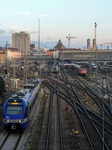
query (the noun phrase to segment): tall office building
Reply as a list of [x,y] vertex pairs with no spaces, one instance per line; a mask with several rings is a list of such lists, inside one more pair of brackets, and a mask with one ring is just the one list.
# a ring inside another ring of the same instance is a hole
[[87,49],[90,49],[90,39],[88,37],[87,42]]
[[30,34],[27,33],[23,31],[22,33],[20,30],[20,33],[16,33],[12,34],[12,47],[14,48],[18,48],[21,52],[23,55],[26,50],[26,53],[30,53]]

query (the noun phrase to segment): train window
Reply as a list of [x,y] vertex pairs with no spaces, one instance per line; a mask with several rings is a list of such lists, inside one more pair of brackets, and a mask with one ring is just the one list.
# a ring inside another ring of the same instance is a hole
[[24,89],[34,89],[36,87],[33,85],[29,86],[31,85],[28,86],[27,84],[25,87],[24,85]]
[[21,92],[18,92],[17,95],[20,96],[25,96],[25,94]]
[[87,69],[82,69],[82,71],[85,71]]
[[8,105],[6,109],[6,114],[11,115],[21,115],[23,112],[23,106],[21,105],[14,106],[12,105]]
[[27,117],[28,113],[28,107],[27,105],[25,112],[25,119]]

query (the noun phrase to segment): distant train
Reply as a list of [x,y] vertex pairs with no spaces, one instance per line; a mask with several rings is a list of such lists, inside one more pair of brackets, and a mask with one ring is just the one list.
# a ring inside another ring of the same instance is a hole
[[59,72],[59,68],[58,65],[53,65],[51,69],[51,72],[54,73],[58,73]]
[[58,62],[58,66],[61,66],[63,64],[60,62]]
[[96,69],[97,68],[96,64],[91,64],[93,69]]
[[78,65],[80,65],[85,68],[89,68],[89,63],[87,62],[77,62]]
[[22,131],[26,129],[27,129],[30,117],[31,117],[32,110],[37,98],[41,84],[40,78],[38,81],[38,85],[36,86],[33,85],[35,84],[28,84],[24,86],[21,90],[17,92],[8,99],[5,103],[3,107],[3,128],[7,131],[13,130],[16,131]]
[[36,65],[39,65],[39,62],[36,62]]
[[83,67],[80,66],[82,65],[72,64],[72,69],[76,72],[81,75],[86,75],[87,73],[87,69]]

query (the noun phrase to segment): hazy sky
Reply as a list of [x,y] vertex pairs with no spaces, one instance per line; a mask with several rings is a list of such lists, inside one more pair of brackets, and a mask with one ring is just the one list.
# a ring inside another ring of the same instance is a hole
[[38,48],[38,19],[40,19],[40,40],[41,46],[39,47],[45,47],[52,48],[55,46],[59,39],[61,39],[62,43],[67,47],[68,47],[68,41],[66,37],[69,34],[74,37],[78,37],[75,39],[71,39],[70,42],[70,46],[73,48],[82,48],[82,49],[87,47],[87,39],[90,38],[91,40],[91,47],[92,45],[92,41],[94,37],[94,24],[96,21],[97,25],[96,35],[97,39],[97,44],[101,44],[105,42],[112,42],[112,0],[54,0],[29,0],[31,1],[25,0],[17,0],[19,1],[11,0],[5,0],[0,3],[0,46],[5,46],[7,39],[11,47],[12,37],[12,29],[14,33],[15,32],[25,31],[29,33],[31,41],[37,41],[36,47],[37,46]]

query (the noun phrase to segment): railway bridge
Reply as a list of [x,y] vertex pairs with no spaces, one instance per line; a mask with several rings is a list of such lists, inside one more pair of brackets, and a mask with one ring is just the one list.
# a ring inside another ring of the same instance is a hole
[[102,50],[96,49],[98,50],[76,50],[68,51],[70,50],[60,52],[59,55],[59,59],[62,61],[68,60],[77,61],[112,61],[112,50]]

